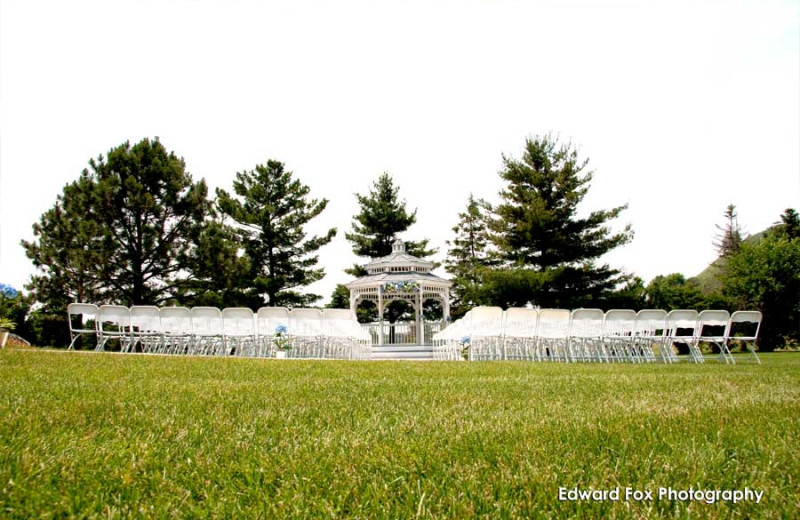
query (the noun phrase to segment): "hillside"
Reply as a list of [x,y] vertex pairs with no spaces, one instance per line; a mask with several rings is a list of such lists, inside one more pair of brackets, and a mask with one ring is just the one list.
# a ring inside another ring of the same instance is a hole
[[[689,280],[695,281],[700,289],[704,294],[716,293],[722,289],[722,285],[718,278],[720,271],[720,260],[717,259],[699,274]],[[744,243],[755,243],[759,241],[770,231],[777,226],[773,226],[749,236],[743,240]]]

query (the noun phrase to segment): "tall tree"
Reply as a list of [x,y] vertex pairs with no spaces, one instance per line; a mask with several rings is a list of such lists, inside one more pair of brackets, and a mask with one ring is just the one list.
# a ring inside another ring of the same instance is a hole
[[[416,210],[408,214],[406,207],[406,201],[399,198],[399,190],[388,173],[384,172],[373,185],[367,195],[356,194],[361,211],[353,217],[353,231],[345,234],[346,239],[351,242],[355,254],[361,257],[376,258],[388,255],[392,250],[392,244],[397,235],[406,230],[416,222]],[[415,256],[426,257],[434,254],[436,250],[429,250],[427,238],[418,242],[406,241],[406,251]],[[362,266],[356,265],[345,272],[354,276],[362,276],[366,274]]]
[[781,216],[780,220],[781,232],[790,240],[800,238],[800,216],[797,211],[792,208],[787,208]]
[[459,222],[451,229],[455,235],[452,241],[447,241],[448,249],[448,255],[445,264],[446,269],[452,276],[453,286],[451,290],[452,301],[451,308],[451,313],[454,318],[462,316],[472,307],[480,304],[480,295],[485,268],[495,263],[490,253],[490,241],[488,228],[492,210],[491,205],[483,199],[477,199],[470,193],[465,212],[458,214]]
[[185,294],[178,299],[183,303],[198,306],[215,306],[220,308],[246,306],[250,304],[246,291],[251,266],[249,257],[241,252],[239,237],[233,228],[217,220],[209,219],[196,239],[196,244],[187,260],[187,268],[192,274],[192,278]]
[[104,302],[104,288],[103,267],[108,261],[103,238],[104,232],[97,197],[97,179],[85,169],[78,179],[64,186],[53,207],[45,212],[33,226],[34,240],[30,242],[22,240],[22,245],[37,271],[26,286],[47,311],[62,313],[68,303],[75,301]]
[[317,251],[332,240],[336,233],[336,228],[331,228],[325,235],[307,237],[304,227],[327,207],[328,199],[309,199],[310,188],[294,178],[292,172],[285,170],[284,163],[270,159],[265,165],[256,165],[255,169],[237,173],[233,186],[234,197],[223,189],[217,189],[218,206],[221,212],[232,219],[239,235],[250,264],[252,287],[249,291],[252,306],[267,304],[272,306],[297,305],[307,305],[319,299],[318,295],[300,293],[300,289],[324,277],[324,269],[315,267],[318,261]]
[[519,160],[503,155],[504,167],[499,174],[508,184],[500,193],[502,201],[497,207],[492,236],[506,268],[531,270],[541,274],[541,289],[537,289],[540,283],[532,283],[528,302],[544,306],[579,306],[595,301],[618,284],[620,272],[605,265],[597,265],[598,258],[632,239],[632,232],[629,225],[620,233],[612,233],[607,226],[608,222],[618,216],[627,206],[595,211],[582,219],[577,216],[578,207],[586,194],[593,172],[585,170],[589,160],[580,160],[576,149],[570,144],[559,143],[557,139],[547,135],[527,139],[523,156]]
[[193,182],[183,160],[167,150],[158,140],[145,139],[132,146],[127,142],[109,151],[107,158],[100,157],[89,162],[97,183],[97,213],[103,228],[103,249],[106,259],[103,271],[103,281],[110,293],[107,298],[129,304],[157,304],[171,298],[185,287],[187,280],[185,274],[186,258],[203,226],[210,204],[207,199],[207,188],[204,181]]
[[738,223],[738,217],[735,205],[729,204],[724,213],[724,217],[725,221],[723,226],[716,225],[718,233],[714,241],[714,245],[717,250],[719,257],[724,259],[736,253],[741,245],[743,239],[742,235],[742,231]]

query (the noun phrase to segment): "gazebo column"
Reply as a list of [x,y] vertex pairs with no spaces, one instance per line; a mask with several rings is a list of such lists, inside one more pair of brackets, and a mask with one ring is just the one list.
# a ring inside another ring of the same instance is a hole
[[422,313],[422,305],[423,301],[422,296],[422,288],[420,287],[417,293],[416,312],[416,317],[417,337],[419,345],[424,345],[425,338],[424,337],[424,323]]
[[383,290],[379,289],[378,294],[378,302],[379,322],[378,345],[383,347],[384,341],[384,328],[383,305],[382,291]]

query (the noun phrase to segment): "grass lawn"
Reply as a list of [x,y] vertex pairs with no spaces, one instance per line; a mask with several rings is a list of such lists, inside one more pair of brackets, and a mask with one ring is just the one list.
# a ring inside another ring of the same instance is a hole
[[[0,518],[63,517],[342,517],[381,518],[490,516],[499,518],[564,517],[791,518],[800,514],[800,354],[764,354],[762,367],[741,356],[739,365],[632,365],[429,362],[327,362],[144,356],[6,349],[0,352]],[[759,505],[752,501],[707,503],[657,498],[658,488],[716,490],[753,489],[764,493]],[[559,487],[610,490],[620,486],[653,491],[654,501],[559,501]]]

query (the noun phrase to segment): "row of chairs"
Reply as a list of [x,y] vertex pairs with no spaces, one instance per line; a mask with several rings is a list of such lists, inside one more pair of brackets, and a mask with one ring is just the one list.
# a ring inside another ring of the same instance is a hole
[[738,311],[731,314],[724,310],[674,310],[669,313],[663,310],[622,310],[578,309],[571,311],[563,309],[546,309],[510,308],[504,311],[499,307],[476,307],[434,337],[434,359],[460,359],[465,353],[470,360],[520,359],[537,361],[656,362],[672,363],[678,360],[675,351],[676,342],[687,345],[691,361],[698,363],[706,362],[700,347],[704,344],[716,345],[720,362],[735,363],[729,345],[733,341],[741,341],[761,364],[754,347],[761,327],[762,314],[757,311]]
[[111,342],[118,342],[121,352],[135,352],[201,355],[233,355],[251,357],[275,357],[284,345],[290,347],[286,352],[287,357],[313,358],[368,359],[370,354],[370,336],[358,323],[354,313],[346,309],[319,309],[296,308],[291,310],[281,307],[263,307],[255,313],[249,308],[173,307],[101,305],[74,303],[67,308],[71,342],[68,349],[73,349],[79,337],[95,337],[95,350],[102,351]]

